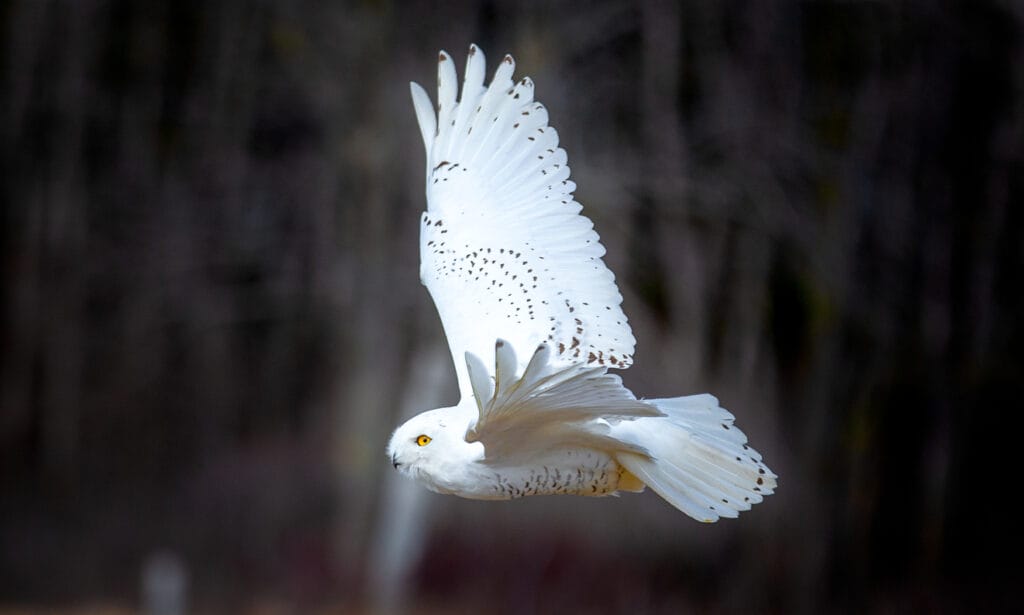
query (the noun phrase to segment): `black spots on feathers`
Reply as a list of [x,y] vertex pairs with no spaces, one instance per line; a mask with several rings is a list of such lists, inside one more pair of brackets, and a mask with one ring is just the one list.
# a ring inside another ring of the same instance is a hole
[[436,184],[440,181],[447,182],[452,171],[461,170],[461,172],[466,172],[469,170],[458,162],[453,164],[448,161],[442,161],[431,171],[430,175],[431,183]]
[[[619,369],[628,368],[632,361],[628,351],[634,342],[621,332],[625,322],[616,302],[597,302],[593,296],[587,302],[574,299],[574,285],[567,273],[555,268],[526,241],[503,245],[500,239],[488,245],[474,242],[468,238],[464,244],[445,243],[445,239],[458,231],[451,219],[443,219],[434,211],[422,217],[423,245],[426,267],[424,281],[433,292],[442,287],[452,301],[469,301],[477,305],[471,313],[487,314],[497,322],[529,324],[528,330],[547,341],[554,355],[562,359]],[[442,172],[449,172],[449,167],[460,170],[449,163]]]
[[[535,295],[538,288],[538,278],[532,274],[533,268],[529,259],[530,248],[506,246],[472,246],[466,243],[461,250],[440,249],[440,244],[434,239],[427,239],[425,244],[435,256],[436,266],[432,268],[438,280],[450,280],[457,292],[473,297],[477,293],[483,293],[483,297],[475,299],[483,305],[492,305],[498,310],[493,313],[520,324],[538,319],[538,307],[535,303]],[[447,231],[438,222],[425,215],[423,220],[426,237],[437,237]]]

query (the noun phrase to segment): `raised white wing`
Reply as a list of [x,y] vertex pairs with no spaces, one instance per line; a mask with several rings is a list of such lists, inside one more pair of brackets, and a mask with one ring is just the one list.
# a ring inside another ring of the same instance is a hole
[[411,83],[413,101],[427,151],[427,211],[422,215],[420,276],[436,304],[452,352],[463,400],[474,394],[463,358],[465,352],[488,357],[498,337],[518,348],[535,348],[543,342],[551,347],[551,364],[593,364],[623,369],[631,365],[635,341],[620,305],[622,300],[611,273],[602,261],[604,250],[590,220],[579,213],[583,207],[573,199],[566,152],[558,146],[557,132],[549,126],[546,109],[533,99],[534,85],[528,77],[513,84],[514,59],[504,56],[488,88],[483,86],[485,58],[475,45],[469,49],[461,100],[456,101],[457,79],[453,60],[443,51],[439,56],[437,116],[424,89]]

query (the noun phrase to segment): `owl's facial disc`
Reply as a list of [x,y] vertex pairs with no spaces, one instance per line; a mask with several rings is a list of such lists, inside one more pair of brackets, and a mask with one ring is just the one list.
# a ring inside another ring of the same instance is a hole
[[483,455],[483,446],[479,443],[466,442],[465,435],[472,416],[458,407],[451,407],[427,411],[410,419],[395,430],[387,447],[387,454],[393,466],[400,472],[425,484],[428,488],[442,492],[451,492],[453,482],[460,480]]

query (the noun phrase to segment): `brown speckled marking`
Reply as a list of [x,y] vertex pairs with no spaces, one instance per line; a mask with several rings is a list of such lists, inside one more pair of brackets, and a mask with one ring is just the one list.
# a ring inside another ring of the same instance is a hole
[[603,496],[616,492],[623,472],[622,468],[610,458],[590,451],[578,452],[566,451],[564,460],[557,464],[546,464],[526,469],[497,470],[494,475],[494,482],[490,489],[491,493],[500,495],[509,499],[535,495],[558,495],[563,494],[593,496]]

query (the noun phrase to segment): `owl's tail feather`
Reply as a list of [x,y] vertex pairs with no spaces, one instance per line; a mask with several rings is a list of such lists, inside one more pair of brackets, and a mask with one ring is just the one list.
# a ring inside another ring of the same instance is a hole
[[645,400],[665,413],[664,417],[644,418],[620,423],[613,428],[616,436],[647,449],[649,456],[632,453],[618,453],[618,461],[633,475],[678,509],[699,521],[714,522],[721,517],[734,518],[775,491],[777,477],[761,460],[761,455],[746,444],[747,438],[733,423],[735,417],[718,405],[718,400],[711,395],[705,394],[669,399]]

